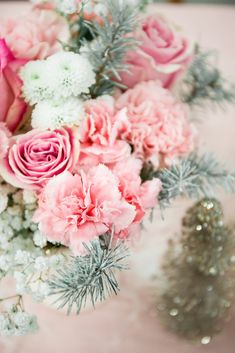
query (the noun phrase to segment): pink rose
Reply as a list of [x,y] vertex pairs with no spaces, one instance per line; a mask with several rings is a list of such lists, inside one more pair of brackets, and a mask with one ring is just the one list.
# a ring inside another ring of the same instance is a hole
[[18,16],[15,18],[3,19],[0,23],[0,37],[5,38],[8,45],[17,58],[24,58],[32,60],[37,59],[44,59],[49,56],[62,49],[58,40],[64,37],[66,30],[66,25],[63,19],[61,18],[53,12],[48,10],[43,10],[35,9],[22,16]]
[[39,223],[39,228],[47,237],[51,241],[55,241],[70,247],[76,255],[81,253],[83,248],[81,243],[90,241],[96,237],[104,234],[109,231],[114,227],[114,232],[119,233],[130,225],[135,217],[135,208],[124,200],[118,188],[119,181],[111,171],[110,169],[103,165],[92,168],[86,175],[82,170],[79,174],[72,175],[68,171],[50,180],[45,187],[39,199],[39,207],[34,216],[34,221]]
[[26,103],[21,98],[21,89],[22,83],[17,73],[21,67],[21,66],[25,64],[26,60],[17,60],[13,55],[7,46],[5,40],[0,38],[0,122],[5,122],[8,128],[13,132],[18,128],[22,121],[25,112],[27,107]]
[[33,130],[23,135],[14,136],[10,138],[8,152],[4,159],[0,160],[0,175],[8,182],[14,186],[27,189],[38,189],[43,186],[51,178],[67,170],[72,171],[79,157],[79,146],[78,137],[74,130],[70,128],[62,128],[52,131],[47,131]]
[[162,17],[159,14],[154,16],[149,16],[143,20],[141,27],[134,34],[135,39],[139,41],[140,45],[138,49],[127,54],[126,61],[130,66],[130,73],[126,73],[122,74],[122,83],[131,88],[138,83],[144,81],[154,80],[158,79],[162,82],[163,86],[168,88],[172,86],[178,77],[186,68],[192,57],[192,47],[187,39],[185,38]]
[[102,97],[95,100],[90,100],[85,103],[85,110],[87,117],[82,124],[80,130],[81,153],[80,156],[80,165],[92,166],[97,165],[100,163],[108,164],[115,163],[126,158],[130,155],[130,147],[127,142],[120,140],[119,136],[121,130],[125,129],[125,126],[129,124],[127,118],[125,109],[115,113],[114,98],[106,96],[108,97]]
[[0,159],[4,158],[6,156],[9,146],[9,138],[11,135],[10,131],[7,129],[4,123],[0,123]]
[[122,137],[133,146],[135,155],[143,160],[151,160],[156,166],[163,160],[166,164],[170,164],[172,159],[190,153],[194,146],[194,139],[195,135],[194,130],[188,119],[188,112],[185,105],[176,99],[170,91],[160,86],[159,82],[153,81],[147,81],[139,84],[134,88],[127,91],[118,98],[116,104],[117,109],[127,108],[127,115],[131,126],[130,130],[122,132]]

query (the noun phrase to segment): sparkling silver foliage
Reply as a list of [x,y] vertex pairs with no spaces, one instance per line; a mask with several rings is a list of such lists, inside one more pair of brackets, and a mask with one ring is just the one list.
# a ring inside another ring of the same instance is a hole
[[107,241],[107,237],[101,238],[93,241],[88,245],[84,244],[86,255],[73,258],[71,260],[66,267],[58,271],[56,275],[51,279],[50,284],[52,289],[52,293],[57,297],[56,302],[59,308],[65,307],[70,314],[74,307],[75,307],[77,314],[85,306],[88,300],[90,300],[94,306],[97,301],[102,301],[108,296],[115,294],[119,291],[119,286],[115,275],[115,271],[119,271],[127,268],[125,261],[128,254],[127,249],[121,240],[111,247],[111,239]]
[[108,94],[116,86],[122,86],[120,81],[120,73],[129,69],[123,62],[126,53],[137,44],[133,37],[131,35],[137,23],[137,14],[133,7],[126,4],[121,4],[117,1],[113,0],[108,0],[106,4],[108,11],[108,15],[102,16],[103,24],[95,23],[93,25],[93,31],[95,39],[91,42],[86,40],[83,41],[83,47],[85,47],[85,52],[91,63],[95,69],[96,75],[96,83],[91,88],[91,96],[94,98],[103,94]]
[[225,79],[222,75],[220,71],[213,63],[215,55],[215,51],[208,51],[204,52],[197,46],[195,50],[195,56],[194,60],[187,73],[182,83],[181,92],[182,100],[189,104],[191,106],[200,106],[208,104],[215,103],[219,105],[223,105],[225,103],[235,103],[235,82],[233,85]]
[[161,179],[163,187],[159,197],[162,205],[167,204],[173,199],[180,195],[187,195],[185,196],[196,198],[204,196],[212,196],[216,187],[221,187],[228,191],[235,191],[235,174],[228,171],[211,154],[205,154],[199,157],[195,152],[188,157],[181,160],[170,168],[164,169],[154,174]]

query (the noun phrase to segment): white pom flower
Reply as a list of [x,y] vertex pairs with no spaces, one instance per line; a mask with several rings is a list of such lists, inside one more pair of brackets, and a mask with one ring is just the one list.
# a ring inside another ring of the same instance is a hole
[[20,76],[23,82],[23,86],[22,88],[25,99],[28,102],[32,105],[38,102],[48,98],[52,96],[53,90],[51,86],[51,81],[49,78],[49,73],[50,71],[48,67],[47,62],[42,60],[36,61],[30,61],[22,68],[20,72]]
[[54,101],[46,100],[37,104],[32,114],[32,121],[31,123],[33,128],[46,129],[56,129],[62,126],[68,126],[79,125],[84,118],[85,114],[82,103],[78,98],[72,97],[65,100],[58,101]]
[[21,70],[20,75],[23,81],[23,94],[26,101],[33,105],[45,100],[58,100],[71,97],[78,97],[83,93],[88,93],[91,85],[95,83],[95,73],[88,59],[81,55],[70,52],[59,52],[42,61],[33,61],[26,64]]
[[54,83],[54,98],[56,99],[67,98],[73,96],[77,97],[84,93],[88,93],[91,85],[95,83],[95,73],[88,59],[79,54],[76,54],[72,52],[59,52],[46,59],[50,67],[50,78]]
[[78,0],[55,0],[55,5],[58,10],[62,13],[66,15],[72,14],[77,12],[78,10]]

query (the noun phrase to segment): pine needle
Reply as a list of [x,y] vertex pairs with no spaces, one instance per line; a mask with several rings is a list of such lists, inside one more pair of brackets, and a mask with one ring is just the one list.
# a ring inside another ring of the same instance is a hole
[[187,73],[182,85],[182,90],[181,92],[182,100],[187,103],[191,106],[200,106],[212,103],[218,105],[222,105],[225,103],[235,103],[235,84],[230,83],[229,81],[224,78],[219,70],[213,63],[216,52],[212,51],[202,52],[198,45],[195,49],[195,57],[193,62]]
[[160,201],[162,205],[171,203],[169,202],[178,196],[183,194],[189,197],[196,198],[204,196],[214,196],[214,188],[220,187],[224,188],[226,191],[235,192],[235,174],[228,171],[210,154],[206,154],[199,156],[195,153],[186,158],[181,160],[170,168],[166,168],[155,174],[155,177],[159,177],[162,182],[163,188],[160,194]]
[[126,53],[137,44],[135,40],[131,35],[137,23],[137,14],[132,7],[125,4],[121,5],[119,1],[111,0],[107,0],[108,15],[103,17],[103,24],[95,23],[94,26],[94,31],[96,34],[95,40],[91,42],[84,40],[83,45],[85,49],[85,53],[95,69],[97,77],[95,85],[91,89],[91,95],[93,99],[103,94],[108,94],[112,91],[114,87],[119,85],[118,80],[120,80],[120,73],[127,70],[127,66],[123,62]]
[[66,307],[69,315],[75,306],[78,315],[89,299],[95,307],[96,302],[105,300],[107,296],[118,293],[119,289],[118,281],[115,276],[115,271],[119,271],[127,268],[125,260],[128,255],[127,249],[122,241],[117,242],[117,244],[111,247],[111,240],[107,241],[106,237],[92,241],[89,245],[83,244],[88,255],[72,258],[69,264],[65,268],[60,270],[51,281],[52,294],[58,296],[56,303],[59,303],[59,309]]

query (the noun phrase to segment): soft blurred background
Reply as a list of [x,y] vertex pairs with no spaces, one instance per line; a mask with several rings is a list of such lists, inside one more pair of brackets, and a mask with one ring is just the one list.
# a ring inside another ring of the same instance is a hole
[[[165,212],[165,222],[159,216],[154,223],[146,225],[142,238],[136,247],[134,255],[131,259],[131,270],[122,275],[120,279],[121,291],[118,297],[112,298],[94,311],[84,312],[81,317],[72,316],[68,318],[46,306],[28,303],[30,309],[38,315],[41,331],[36,335],[9,340],[3,348],[0,338],[0,353],[63,353],[67,352],[72,353],[157,353],[235,353],[235,314],[232,315],[231,321],[227,323],[223,333],[214,338],[211,344],[204,346],[193,344],[170,333],[164,327],[159,319],[156,308],[155,295],[152,290],[152,279],[160,268],[160,260],[166,250],[167,240],[175,236],[180,230],[180,223],[188,203],[180,200]],[[219,52],[219,64],[225,75],[231,79],[235,80],[235,55],[233,35],[235,31],[235,8],[222,5],[235,5],[235,0],[154,0],[160,4],[159,8],[168,18],[181,25],[191,38],[197,40],[206,48],[216,48]],[[234,107],[228,107],[227,111],[219,110],[218,112],[210,111],[202,117],[202,124],[200,128],[200,136],[203,150],[214,152],[219,160],[228,162],[228,166],[235,167],[235,145],[234,134],[235,130]],[[28,5],[19,3],[23,0],[15,0],[17,4],[10,0],[0,0],[0,15],[17,14]],[[233,195],[222,196],[227,221],[234,222],[235,199]],[[165,6],[166,3],[180,4],[175,6]],[[183,6],[190,3],[195,5],[189,6]]]
[[155,0],[155,2],[166,3],[168,2],[173,3],[185,3],[204,4],[202,3],[209,4],[228,4],[235,5],[235,0]]
[[[224,5],[226,4],[235,5],[235,0],[153,0],[157,3],[185,3],[202,4],[219,4]],[[7,1],[13,1],[11,0],[0,0],[0,2]],[[23,1],[21,0],[13,0],[16,1]]]

